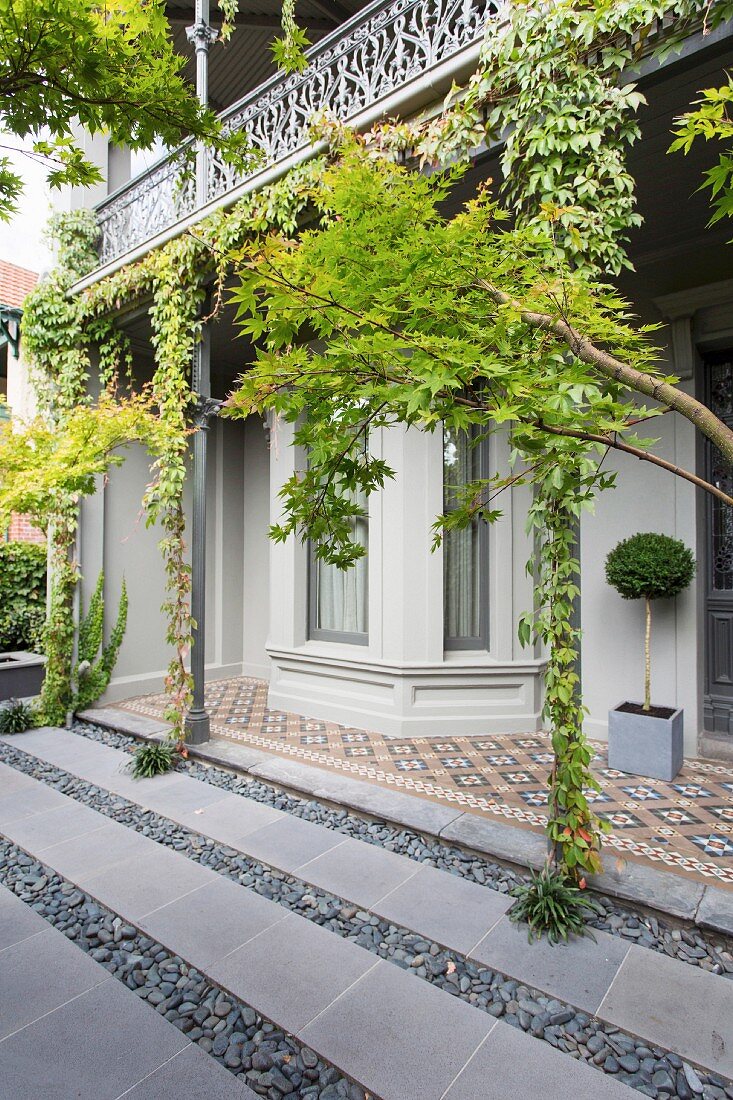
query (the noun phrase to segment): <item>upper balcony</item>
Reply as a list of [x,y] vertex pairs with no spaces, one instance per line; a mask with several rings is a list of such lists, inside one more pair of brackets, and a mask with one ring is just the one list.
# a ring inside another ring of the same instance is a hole
[[95,207],[101,230],[99,274],[135,258],[178,233],[216,207],[226,205],[277,177],[313,152],[308,125],[315,113],[326,111],[358,128],[367,127],[379,118],[412,113],[441,98],[452,82],[466,77],[476,65],[487,19],[501,17],[499,0],[392,0],[375,0],[311,48],[306,71],[293,75],[276,74],[221,113],[228,127],[246,132],[253,147],[262,152],[257,165],[248,175],[235,172],[212,157],[209,162],[207,203],[197,207],[190,163],[191,145],[182,146],[112,193]]

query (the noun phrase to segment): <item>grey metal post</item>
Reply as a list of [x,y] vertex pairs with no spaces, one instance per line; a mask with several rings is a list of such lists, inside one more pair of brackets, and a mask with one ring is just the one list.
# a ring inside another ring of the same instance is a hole
[[[210,368],[210,334],[208,324],[204,323],[194,354],[192,388],[198,399],[193,448],[193,498],[191,550],[192,570],[191,609],[194,622],[191,661],[193,684],[193,705],[185,721],[186,741],[198,745],[210,739],[210,719],[205,707],[205,635],[206,541],[206,476],[209,417],[216,410],[211,401]],[[195,24],[187,29],[187,37],[195,46],[197,66],[197,94],[202,107],[208,104],[208,51],[217,34],[209,25],[209,0],[195,0]],[[196,147],[196,194],[198,207],[204,206],[208,197],[208,149],[200,140]]]
[[194,744],[206,742],[210,737],[210,719],[205,707],[205,626],[206,551],[207,455],[209,419],[217,406],[210,399],[210,337],[208,326],[204,325],[195,353],[194,385],[199,397],[194,422],[196,429],[193,440],[193,498],[191,554],[192,567],[191,608],[194,625],[192,633],[191,669],[193,680],[193,702],[185,723],[187,741]]

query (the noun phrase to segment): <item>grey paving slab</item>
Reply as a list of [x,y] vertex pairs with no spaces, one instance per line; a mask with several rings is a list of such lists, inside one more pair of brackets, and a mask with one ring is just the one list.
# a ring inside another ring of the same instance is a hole
[[666,956],[633,945],[597,1013],[601,1018],[725,1076],[733,1078],[733,982]]
[[63,842],[84,836],[101,828],[105,828],[109,820],[93,810],[70,799],[66,799],[59,807],[31,815],[12,822],[13,838],[15,843],[39,856],[47,848]]
[[370,1092],[386,1100],[439,1100],[471,1056],[497,1022],[484,1013],[380,959],[374,968],[299,1033],[300,1037],[327,1059],[347,1070]]
[[[143,857],[135,856],[118,863],[93,876],[78,876],[76,881],[101,903],[116,911],[130,921],[137,923],[145,915],[218,879],[217,874],[169,849],[154,844],[155,851]],[[215,934],[215,922],[212,921],[211,934]]]
[[63,766],[63,762],[73,758],[83,761],[97,760],[111,757],[117,752],[112,748],[79,736],[70,731],[51,727],[44,727],[26,732],[6,739],[9,743],[25,752],[36,756],[48,762]]
[[149,787],[146,780],[141,780],[134,790],[145,797],[145,804],[164,816],[172,816],[178,821],[178,812],[199,810],[222,800],[224,794],[220,788],[184,775],[175,776],[175,781],[164,786],[156,785]]
[[512,899],[496,891],[431,867],[421,867],[416,875],[375,904],[374,909],[379,915],[429,937],[441,944],[466,953],[475,947],[510,907]]
[[[133,856],[137,856],[142,861],[152,857],[159,847],[156,843],[126,827],[110,820],[95,811],[89,811],[94,814],[102,827],[53,845],[44,845],[42,860],[59,873],[79,885],[94,875]],[[6,834],[13,840],[22,833],[24,822],[15,822],[5,827]],[[32,855],[40,854],[31,846],[27,846]]]
[[378,962],[371,953],[294,914],[288,914],[286,918],[229,955],[215,963],[208,969],[209,977],[290,1032],[297,1032]]
[[439,832],[442,839],[458,843],[479,852],[505,859],[519,865],[539,868],[544,865],[547,855],[546,841],[543,836],[505,823],[492,821],[474,814],[462,813]]
[[507,974],[586,1011],[595,1012],[608,990],[629,950],[629,945],[620,938],[595,930],[595,941],[588,936],[570,939],[569,943],[551,946],[545,938],[528,943],[526,926],[511,923],[508,917],[504,917],[472,951],[471,956],[483,964]]
[[631,861],[621,862],[616,866],[610,855],[603,859],[606,869],[602,874],[589,877],[589,885],[594,889],[614,897],[634,901],[684,919],[694,920],[706,887],[703,883],[682,877],[667,870],[658,870],[653,867]]
[[127,754],[121,754],[118,758],[111,760],[98,759],[86,762],[70,761],[67,766],[67,770],[90,783],[98,785],[112,792],[147,807],[150,799],[156,796],[164,789],[177,785],[181,777],[174,772],[149,778],[139,779],[133,778],[128,769],[131,757]]
[[21,735],[17,745],[25,751],[82,779],[145,805],[148,799],[170,786],[175,786],[183,780],[194,782],[186,777],[172,773],[138,781],[129,774],[130,754],[65,730],[45,730],[32,731]]
[[257,935],[286,917],[288,912],[277,904],[230,880],[217,876],[216,880],[144,916],[140,921],[140,927],[148,934],[168,946],[198,968],[204,968],[227,955]]
[[0,795],[0,826],[56,808],[67,805],[68,801],[67,797],[54,789],[31,779],[31,785],[24,785],[20,787],[14,787],[12,793],[5,795]]
[[0,1096],[22,1100],[114,1100],[190,1044],[185,1036],[117,981],[109,977],[101,967],[96,968],[108,979],[101,985],[39,1019],[0,1043]]
[[221,764],[227,767],[233,767],[239,770],[246,771],[260,763],[264,763],[272,759],[272,755],[243,744],[230,742],[219,738],[212,737],[210,741],[202,745],[190,746],[189,750],[190,756],[215,764]]
[[[10,1035],[87,990],[110,980],[107,972],[61,934],[48,926],[44,930],[5,949],[0,956],[0,1038]],[[0,1088],[0,1096],[12,1095]]]
[[458,811],[417,797],[382,788],[373,784],[292,760],[272,756],[265,762],[248,769],[251,774],[311,795],[351,807],[418,830],[436,834],[458,816]]
[[134,735],[150,736],[167,732],[171,727],[162,721],[117,708],[108,707],[89,708],[79,713],[79,717],[86,721],[117,731]]
[[348,837],[336,847],[297,868],[295,872],[298,877],[369,909],[381,898],[420,872],[420,865],[406,857],[379,847]]
[[733,937],[733,892],[712,886],[707,886],[697,910],[696,920],[702,927],[709,928]]
[[436,835],[459,815],[456,809],[410,795],[336,773],[326,772],[321,769],[310,769],[319,776],[314,779],[314,796],[351,807],[357,810],[418,831]]
[[191,1044],[130,1090],[123,1094],[125,1100],[256,1100],[256,1095],[244,1083],[195,1045]]
[[242,840],[242,845],[246,853],[279,869],[289,872],[344,842],[345,837],[334,831],[289,815],[283,815],[280,819],[252,832]]
[[5,798],[23,789],[28,789],[34,787],[34,782],[33,778],[3,763],[0,763],[0,798]]
[[29,906],[22,901],[11,891],[5,887],[0,885],[0,951],[23,941],[44,931],[49,927],[46,921]]
[[218,789],[218,801],[194,808],[168,808],[167,815],[181,824],[219,842],[236,848],[245,837],[266,825],[281,819],[286,815],[274,808],[239,795],[225,794],[222,798],[222,790]]
[[638,1099],[639,1093],[611,1076],[574,1059],[525,1033],[500,1021],[480,1047],[445,1094],[445,1100],[559,1100],[631,1100]]

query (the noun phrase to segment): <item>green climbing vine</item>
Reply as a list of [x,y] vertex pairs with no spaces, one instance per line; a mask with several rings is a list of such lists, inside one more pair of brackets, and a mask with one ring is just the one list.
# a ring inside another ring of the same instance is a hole
[[[600,283],[631,265],[626,252],[630,232],[642,222],[635,206],[635,182],[627,166],[627,152],[640,137],[639,108],[646,102],[636,86],[623,80],[645,54],[660,57],[676,49],[693,28],[709,31],[731,17],[733,5],[727,0],[560,0],[550,5],[511,4],[503,29],[495,28],[485,38],[478,70],[465,89],[456,91],[449,106],[438,118],[411,128],[376,130],[376,143],[409,149],[423,162],[444,163],[452,159],[465,160],[481,144],[498,146],[502,179],[497,191],[520,225],[543,236],[550,220],[554,257]],[[575,874],[598,870],[604,822],[594,813],[588,795],[599,787],[590,767],[592,753],[583,734],[584,709],[578,674],[580,632],[573,622],[579,569],[573,550],[581,510],[591,506],[596,493],[614,482],[599,469],[604,450],[576,442],[558,450],[557,440],[550,448],[556,458],[548,475],[537,481],[527,524],[538,540],[538,555],[527,565],[536,575],[535,608],[520,621],[520,640],[540,639],[547,654],[544,713],[551,732],[555,759],[549,779],[548,834],[557,860]],[[724,91],[709,94],[707,119],[702,107],[688,124],[680,123],[677,147],[688,149],[696,133],[718,134],[726,96]],[[537,459],[535,439],[527,449],[520,436],[515,438],[515,458],[528,466]],[[724,154],[716,177],[709,183],[722,206],[720,193],[731,173]],[[563,303],[556,302],[557,312],[564,316]]]
[[[18,506],[37,517],[49,531],[52,554],[50,613],[46,627],[47,671],[42,700],[43,721],[59,724],[73,703],[74,630],[73,603],[79,577],[74,555],[80,499],[95,490],[94,478],[85,476],[90,469],[99,474],[120,460],[119,449],[137,439],[150,449],[152,478],[144,497],[147,524],[161,527],[160,547],[165,566],[166,596],[162,609],[167,624],[165,637],[173,652],[165,683],[173,738],[180,739],[192,689],[187,664],[192,640],[190,605],[190,568],[187,558],[183,498],[192,409],[191,368],[207,283],[214,285],[212,316],[222,308],[224,282],[234,253],[248,235],[273,227],[293,233],[323,164],[317,159],[301,166],[270,187],[203,221],[196,229],[76,295],[69,293],[73,284],[97,263],[95,247],[98,231],[93,214],[82,210],[55,218],[49,230],[57,243],[59,265],[25,302],[24,339],[33,364],[32,376],[43,424],[29,429],[33,441],[14,434],[11,454],[0,455],[0,512]],[[152,380],[137,400],[119,396],[122,383],[128,388],[133,379],[131,349],[114,318],[121,305],[149,299],[155,367]],[[36,467],[43,455],[51,476],[36,478],[37,492],[29,491],[28,470]],[[68,463],[69,450],[55,451],[53,439],[76,445],[76,463]],[[93,368],[103,394],[95,403],[90,394],[89,383]],[[115,419],[119,431],[109,434],[110,419]]]
[[[732,0],[559,0],[551,5],[512,4],[506,24],[487,35],[478,72],[436,119],[376,125],[366,139],[370,157],[406,153],[416,165],[466,161],[478,146],[497,143],[503,178],[498,194],[517,222],[527,265],[538,262],[595,280],[602,305],[613,302],[602,281],[628,266],[626,247],[629,233],[639,221],[625,155],[639,136],[640,92],[620,79],[644,51],[675,48],[672,36],[655,37],[660,20],[676,23],[679,40],[696,24],[715,25],[732,14]],[[220,311],[226,275],[252,262],[244,243],[271,233],[295,235],[300,216],[319,188],[329,158],[319,158],[292,170],[277,183],[202,221],[194,230],[75,295],[68,291],[95,264],[96,226],[90,216],[80,213],[55,226],[61,238],[58,270],[32,295],[25,316],[25,336],[33,357],[42,412],[60,431],[71,425],[75,408],[92,406],[87,389],[94,359],[105,390],[114,395],[119,378],[131,376],[131,349],[113,319],[122,304],[149,299],[156,366],[140,425],[128,424],[131,437],[144,438],[152,454],[153,478],[144,498],[149,522],[160,524],[166,572],[166,637],[174,652],[166,683],[174,735],[180,737],[191,692],[187,661],[191,645],[190,574],[186,557],[183,500],[186,455],[191,428],[191,359],[200,328],[205,286],[212,285],[212,313]],[[604,444],[578,440],[550,446],[544,436],[543,453],[553,458],[536,484],[528,523],[538,539],[536,606],[520,625],[522,641],[540,640],[547,649],[546,708],[556,758],[550,782],[550,836],[560,860],[577,873],[597,869],[602,830],[586,795],[595,785],[582,729],[583,710],[577,673],[578,632],[572,621],[578,569],[572,547],[579,513],[610,480],[598,471]],[[58,479],[44,503],[53,549],[53,583],[47,642],[52,648],[44,706],[51,721],[67,707],[73,652],[72,600],[77,577],[73,554],[79,495],[92,487]],[[490,313],[500,318],[501,347],[511,362],[513,341],[526,358],[536,353],[513,301]],[[299,68],[305,41],[298,35],[291,2],[283,5],[284,38],[277,48],[282,63]],[[517,432],[513,438],[516,462],[532,469],[537,460],[537,432]],[[408,419],[434,427],[438,413],[427,410],[410,380]],[[559,282],[536,291],[544,307],[565,316],[562,295],[571,284]],[[316,136],[326,137],[337,154],[345,136],[341,124],[323,117],[315,121]],[[296,329],[284,303],[269,310],[276,334]],[[557,400],[592,404],[590,391],[566,389]],[[236,0],[220,0],[227,35],[236,15]],[[488,215],[482,231],[491,234],[501,211]],[[429,354],[445,354],[445,328]],[[618,423],[619,408],[608,406],[606,426]],[[593,304],[574,288],[581,313]],[[372,465],[368,472],[375,485],[386,472]],[[453,389],[473,380],[458,373],[451,383]],[[611,324],[596,335],[613,343]],[[344,483],[360,475],[358,460]],[[549,360],[548,377],[564,359]],[[320,214],[329,218],[328,202],[321,202]]]

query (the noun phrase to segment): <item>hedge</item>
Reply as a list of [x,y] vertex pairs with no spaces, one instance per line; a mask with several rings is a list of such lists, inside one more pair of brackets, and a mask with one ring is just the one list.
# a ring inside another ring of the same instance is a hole
[[46,549],[43,545],[21,542],[0,543],[0,652],[19,650],[40,651],[46,608]]

